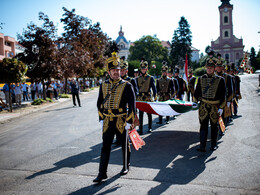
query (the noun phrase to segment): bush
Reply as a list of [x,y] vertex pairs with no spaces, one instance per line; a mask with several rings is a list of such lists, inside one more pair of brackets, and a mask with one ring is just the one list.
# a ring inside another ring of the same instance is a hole
[[201,67],[196,69],[195,68],[194,75],[198,76],[202,76],[202,75],[206,74],[206,68],[205,67]]
[[68,94],[60,94],[60,98],[70,98],[70,95]]
[[53,103],[54,101],[52,99],[48,98],[46,98],[46,101]]
[[40,98],[39,99],[35,99],[32,103],[32,105],[39,105],[46,102],[47,101]]

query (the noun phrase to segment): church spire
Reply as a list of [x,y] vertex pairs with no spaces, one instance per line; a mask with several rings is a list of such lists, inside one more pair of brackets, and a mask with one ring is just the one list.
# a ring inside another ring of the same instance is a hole
[[120,26],[119,36],[124,36],[124,32],[122,30],[122,25],[120,25]]

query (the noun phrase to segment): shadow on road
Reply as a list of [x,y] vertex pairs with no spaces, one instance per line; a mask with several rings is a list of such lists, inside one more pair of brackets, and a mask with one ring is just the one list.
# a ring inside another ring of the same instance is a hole
[[67,110],[70,109],[74,109],[74,107],[73,106],[69,106],[69,107],[60,108],[56,109],[46,110],[45,112],[59,111]]
[[[145,138],[146,145],[138,151],[132,149],[131,162],[131,167],[145,168],[159,170],[157,175],[151,177],[148,170],[144,170],[144,173],[140,172],[134,173],[139,180],[142,176],[144,180],[149,180],[158,181],[160,184],[150,190],[149,194],[161,194],[173,184],[187,184],[193,180],[205,170],[205,164],[210,161],[215,160],[215,158],[208,159],[213,152],[208,151],[205,153],[200,153],[195,150],[198,146],[199,132],[175,131],[168,130],[164,131],[156,131],[156,130]],[[64,159],[55,163],[55,167],[37,172],[32,175],[27,177],[26,179],[31,179],[41,175],[48,174],[63,168],[65,167],[74,168],[90,162],[95,162],[99,163],[99,156],[101,148],[101,143],[92,147],[90,151],[84,152]],[[74,192],[71,194],[81,194],[85,192],[92,193],[98,192],[99,190],[112,183],[120,177],[119,174],[97,185],[93,185],[85,187]],[[109,165],[110,164],[122,165],[122,150],[114,150],[112,149]],[[106,193],[115,191],[120,187],[115,184],[112,189],[110,188]]]

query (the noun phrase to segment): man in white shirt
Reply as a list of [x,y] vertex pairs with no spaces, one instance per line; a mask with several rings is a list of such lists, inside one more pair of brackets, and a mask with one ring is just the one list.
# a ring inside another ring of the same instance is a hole
[[28,102],[28,86],[24,81],[22,85],[23,96],[23,100],[24,102],[26,98]]

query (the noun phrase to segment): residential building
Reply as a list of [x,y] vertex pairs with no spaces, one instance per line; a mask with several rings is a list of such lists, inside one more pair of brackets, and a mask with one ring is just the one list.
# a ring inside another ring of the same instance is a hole
[[5,58],[10,58],[15,56],[15,50],[16,52],[15,43],[16,42],[15,39],[9,36],[4,36],[4,34],[0,33],[0,60],[3,60]]

